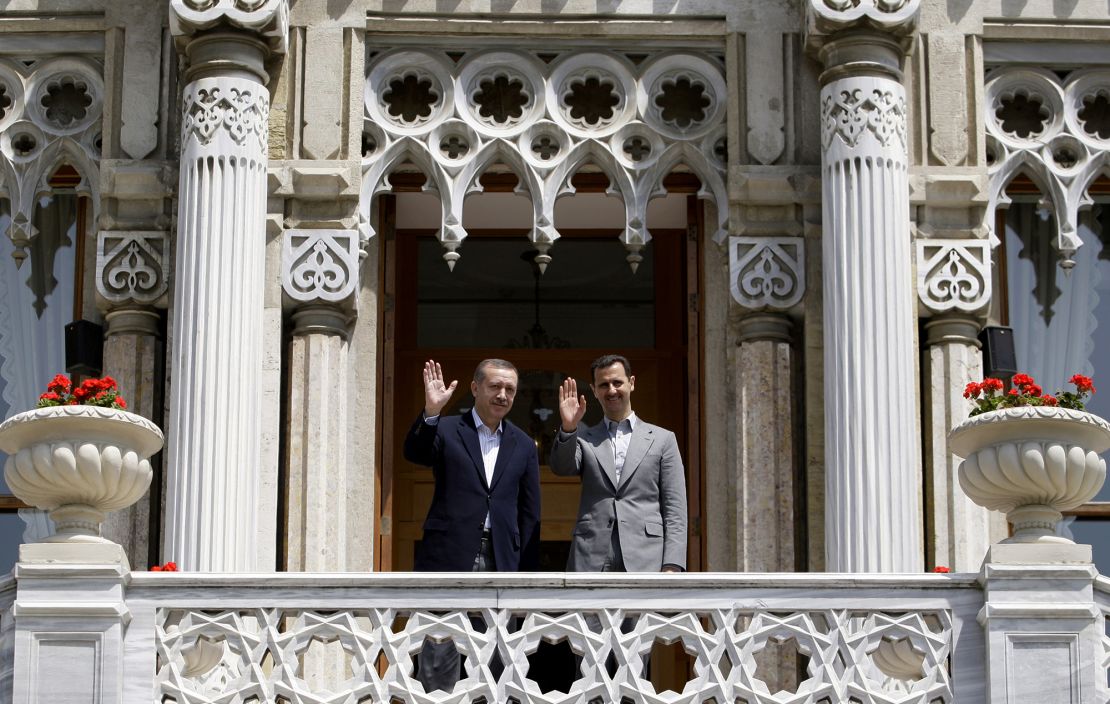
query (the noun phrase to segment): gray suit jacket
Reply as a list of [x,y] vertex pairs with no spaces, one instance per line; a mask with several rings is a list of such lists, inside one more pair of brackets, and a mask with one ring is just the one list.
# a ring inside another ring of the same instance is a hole
[[581,426],[571,435],[559,430],[550,456],[550,465],[554,473],[565,476],[580,475],[582,484],[581,499],[567,571],[601,571],[610,550],[613,528],[619,526],[618,537],[626,569],[630,571],[659,571],[665,563],[685,568],[687,543],[687,502],[684,470],[675,436],[672,432],[638,419],[633,430],[619,486],[615,480],[612,442],[603,422],[588,428]]

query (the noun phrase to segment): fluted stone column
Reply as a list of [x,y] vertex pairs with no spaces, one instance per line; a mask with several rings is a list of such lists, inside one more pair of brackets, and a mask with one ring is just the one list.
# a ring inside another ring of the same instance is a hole
[[919,572],[923,566],[920,452],[915,364],[915,328],[907,171],[906,95],[900,80],[904,48],[899,36],[911,31],[918,2],[810,0],[811,39],[826,70],[821,75],[823,244],[826,500],[826,566],[829,571],[868,572]]
[[173,312],[170,410],[164,558],[176,560],[186,571],[254,571],[274,568],[272,564],[257,564],[258,546],[277,537],[258,533],[258,510],[262,488],[260,460],[263,281],[265,258],[266,176],[269,97],[264,63],[274,48],[282,49],[287,25],[287,4],[270,0],[249,11],[230,1],[171,0],[171,28],[180,41],[188,67],[184,73],[177,244]]

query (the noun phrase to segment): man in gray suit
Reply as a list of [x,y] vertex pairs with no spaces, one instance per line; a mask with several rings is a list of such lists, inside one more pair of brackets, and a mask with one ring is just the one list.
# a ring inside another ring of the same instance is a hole
[[581,500],[568,565],[568,571],[684,571],[686,563],[687,521],[685,474],[674,433],[637,418],[630,405],[635,382],[628,360],[620,355],[606,355],[592,362],[592,391],[606,414],[602,422],[589,428],[579,426],[587,406],[585,395],[579,396],[574,378],[565,379],[559,391],[561,424],[549,459],[553,473],[566,476],[580,475],[582,484]]

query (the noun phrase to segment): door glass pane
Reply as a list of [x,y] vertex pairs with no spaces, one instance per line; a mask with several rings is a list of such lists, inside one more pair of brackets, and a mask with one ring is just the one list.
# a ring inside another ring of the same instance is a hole
[[533,262],[536,251],[526,238],[468,238],[460,250],[461,257],[451,272],[442,257],[445,250],[434,237],[421,237],[418,244],[417,345],[423,348],[461,347],[555,349],[578,348],[650,348],[655,346],[654,265],[651,245],[642,249],[643,260],[634,274],[625,258],[628,253],[615,237],[593,239],[563,238],[550,250],[553,260],[542,275]]
[[1065,517],[1061,524],[1060,533],[1078,543],[1092,545],[1094,562],[1099,572],[1104,575],[1110,575],[1110,519],[1100,518],[1081,518]]
[[[1067,273],[1059,267],[1059,257],[1055,246],[1057,226],[1054,219],[1031,203],[1014,203],[1006,213],[1006,244],[1009,316],[1014,335],[1019,370],[1030,373],[1048,393],[1075,389],[1066,382],[1075,373],[1092,376],[1099,391],[1088,399],[1087,410],[1110,420],[1110,315],[1110,207],[1099,205],[1081,215],[1079,231],[1083,244],[1074,255],[1075,267]],[[1104,485],[1096,500],[1110,501],[1110,485]]]
[[22,540],[22,536],[25,526],[24,522],[17,513],[0,513],[0,576],[5,576],[10,572],[18,558],[18,547]]

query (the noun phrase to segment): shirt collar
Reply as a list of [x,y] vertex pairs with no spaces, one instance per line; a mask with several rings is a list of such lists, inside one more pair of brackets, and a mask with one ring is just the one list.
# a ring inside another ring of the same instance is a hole
[[480,431],[484,428],[488,432],[495,434],[501,433],[503,430],[504,421],[499,422],[496,430],[492,431],[484,424],[476,410],[472,407],[471,412],[476,429]]
[[[629,416],[625,419],[629,424],[630,431],[634,429],[638,421],[638,419],[634,411],[632,411]],[[617,421],[614,421],[606,416],[605,420],[606,424],[606,428],[608,431],[609,424]]]

